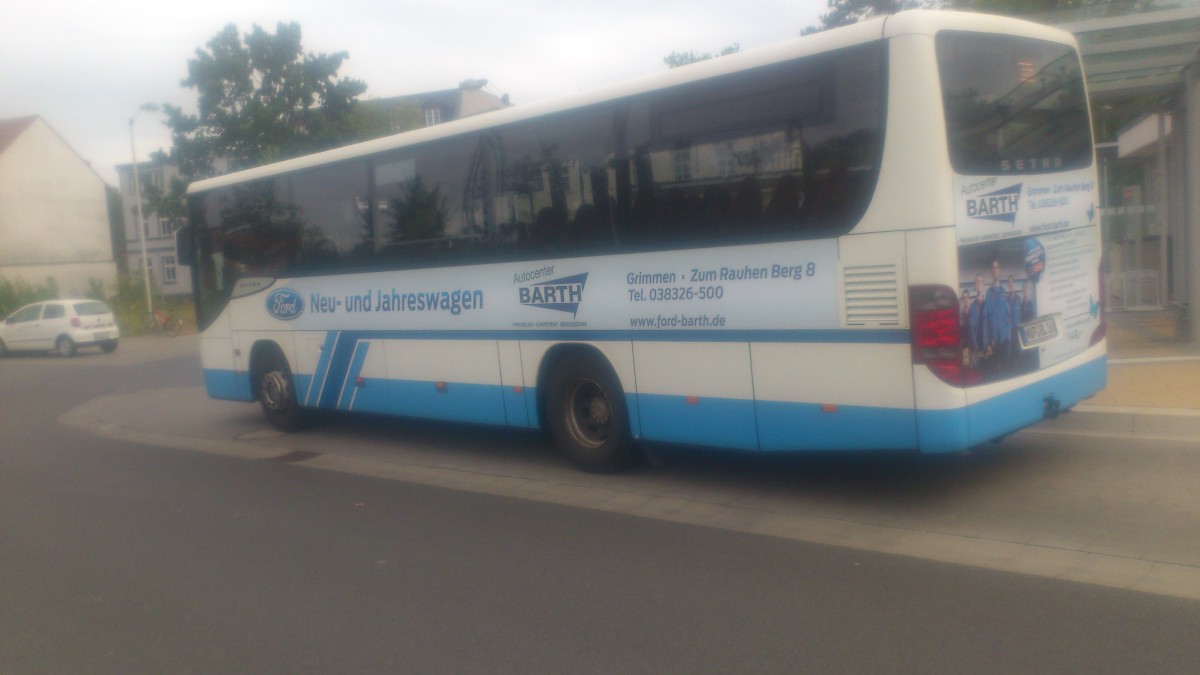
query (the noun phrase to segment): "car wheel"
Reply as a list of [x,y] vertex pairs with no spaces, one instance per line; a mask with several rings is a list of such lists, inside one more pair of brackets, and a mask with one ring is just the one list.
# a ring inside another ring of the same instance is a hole
[[111,340],[100,343],[100,347],[103,352],[108,353],[114,352],[118,346],[118,340]]
[[71,357],[76,355],[77,351],[77,346],[71,338],[67,336],[60,336],[55,343],[55,349],[58,354],[64,357]]
[[601,359],[583,354],[571,354],[555,365],[547,380],[547,424],[553,441],[576,467],[588,472],[603,473],[615,472],[628,466],[634,458],[633,444],[629,432],[628,415],[619,381],[609,365]]
[[299,430],[304,427],[305,419],[304,412],[297,402],[293,375],[284,357],[280,353],[266,355],[260,368],[255,368],[257,393],[264,414],[270,424],[280,431],[291,432]]

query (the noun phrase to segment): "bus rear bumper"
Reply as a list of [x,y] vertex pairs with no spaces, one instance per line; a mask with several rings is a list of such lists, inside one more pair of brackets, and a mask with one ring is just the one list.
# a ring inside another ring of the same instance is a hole
[[920,451],[924,453],[941,453],[958,451],[1008,435],[1065,411],[1104,388],[1107,378],[1107,357],[1102,354],[1084,363],[1018,388],[959,408],[944,410],[917,410],[917,416]]

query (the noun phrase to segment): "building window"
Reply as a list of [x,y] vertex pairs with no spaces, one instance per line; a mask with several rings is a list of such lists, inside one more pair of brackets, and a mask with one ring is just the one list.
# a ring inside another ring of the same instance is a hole
[[431,126],[439,124],[442,122],[442,112],[440,108],[436,107],[432,107],[425,110],[425,126]]
[[161,256],[162,275],[163,283],[166,284],[174,284],[176,281],[176,260],[175,256]]
[[731,141],[717,146],[717,170],[719,176],[723,178],[728,178],[734,175],[736,171],[736,162]]
[[674,151],[674,172],[676,181],[690,181],[692,177],[691,152],[689,148]]

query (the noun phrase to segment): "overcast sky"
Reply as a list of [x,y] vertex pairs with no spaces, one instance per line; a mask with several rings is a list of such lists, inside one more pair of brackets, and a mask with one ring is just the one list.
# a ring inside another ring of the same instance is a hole
[[[197,0],[191,3],[168,0],[77,0],[71,3],[28,0],[9,4],[0,23],[0,119],[40,114],[108,183],[116,185],[115,165],[130,162],[129,120],[144,102],[169,103],[194,111],[195,91],[179,86],[193,53],[229,22],[245,35],[255,23],[274,33],[277,23],[295,21],[302,26],[304,49],[311,52],[350,52],[340,74],[364,80],[369,87],[366,97],[382,97],[452,88],[464,79],[487,78],[494,94],[508,93],[517,105],[664,70],[662,58],[673,51],[715,52],[735,41],[747,49],[793,38],[827,9],[825,0],[440,0]],[[139,160],[170,143],[160,114],[142,112],[134,125]]]

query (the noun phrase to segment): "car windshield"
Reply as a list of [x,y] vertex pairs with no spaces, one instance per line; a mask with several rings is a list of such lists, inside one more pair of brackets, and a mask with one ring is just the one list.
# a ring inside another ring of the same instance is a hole
[[109,307],[104,303],[100,301],[89,301],[74,304],[74,309],[77,316],[91,316],[110,313]]

